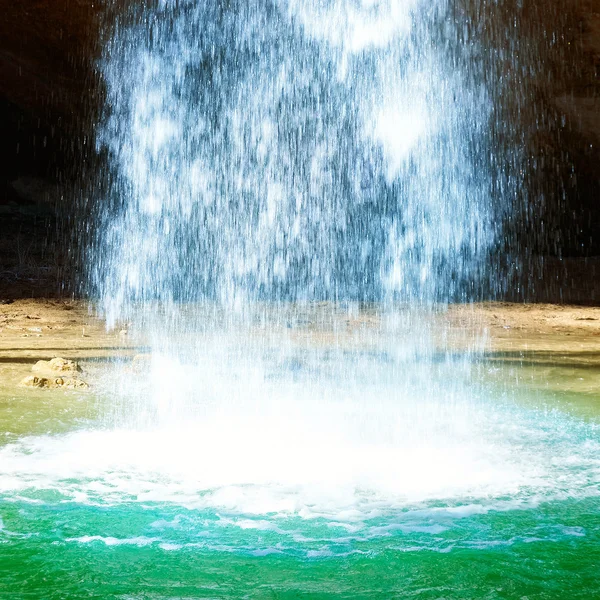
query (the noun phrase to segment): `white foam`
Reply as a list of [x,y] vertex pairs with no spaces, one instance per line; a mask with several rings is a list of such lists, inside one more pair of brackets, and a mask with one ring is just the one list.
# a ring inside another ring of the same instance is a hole
[[94,542],[101,542],[108,546],[112,546],[131,545],[139,547],[147,546],[157,542],[158,538],[149,538],[141,536],[130,538],[117,538],[108,536],[93,535],[95,536],[84,536],[72,538],[67,538],[65,542],[75,542],[83,544],[88,544]]
[[[415,444],[413,436],[402,437],[410,423],[399,430],[397,437],[378,441],[377,434],[357,442],[355,427],[342,427],[343,420],[329,421],[331,435],[318,436],[297,416],[246,416],[217,416],[191,423],[143,431],[122,429],[80,431],[64,435],[25,438],[0,449],[0,492],[3,496],[42,502],[32,491],[49,490],[60,493],[64,500],[78,503],[169,502],[192,508],[212,508],[235,514],[296,514],[304,518],[326,517],[340,523],[355,523],[384,514],[387,510],[434,500],[452,503],[469,500],[466,504],[433,510],[456,519],[488,511],[487,506],[514,508],[517,503],[546,500],[550,497],[598,494],[598,471],[590,467],[599,461],[573,440],[557,441],[557,447],[548,447],[527,437],[503,443],[501,437],[482,438],[481,424],[473,418],[471,435],[465,438],[448,428],[444,437]],[[271,528],[268,522],[246,520],[236,523],[240,528]],[[568,453],[569,461],[554,461],[555,454]],[[515,497],[512,503],[497,498]]]
[[183,545],[181,544],[166,543],[162,543],[158,546],[162,549],[166,551],[174,551],[179,550],[183,548]]
[[[388,516],[390,511],[403,511],[403,528],[445,526],[439,521],[536,505],[550,499],[591,497],[600,494],[600,458],[593,426],[557,413],[529,410],[496,398],[478,397],[453,367],[436,375],[431,365],[421,373],[419,363],[358,360],[354,357],[318,362],[322,357],[303,357],[308,374],[297,380],[294,371],[279,371],[254,356],[247,366],[215,351],[202,355],[198,366],[156,359],[145,388],[123,391],[122,401],[134,416],[158,408],[153,420],[139,422],[125,414],[114,420],[121,426],[76,431],[62,435],[25,437],[0,448],[0,494],[8,501],[43,503],[47,497],[80,504],[169,503],[189,508],[215,510],[224,516],[296,515],[304,519],[323,518],[340,526],[360,528],[365,520]],[[271,529],[271,520],[236,519],[238,528]],[[312,373],[312,364],[326,365],[332,375]],[[155,522],[154,528],[179,527],[178,522]],[[116,373],[117,381],[129,382],[132,376]],[[422,522],[433,514],[435,523]]]

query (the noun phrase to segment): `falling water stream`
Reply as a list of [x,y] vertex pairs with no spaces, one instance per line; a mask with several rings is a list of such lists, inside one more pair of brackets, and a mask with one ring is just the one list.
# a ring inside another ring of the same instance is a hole
[[92,254],[92,285],[101,298],[109,322],[138,315],[138,303],[157,299],[175,313],[177,303],[208,299],[240,311],[255,302],[400,300],[417,304],[472,298],[479,267],[495,239],[486,133],[492,107],[486,85],[455,41],[456,32],[444,23],[453,15],[446,2],[401,1],[166,2],[126,16],[107,44],[103,70],[107,84],[108,103],[98,142],[107,151],[112,169],[110,195],[98,204],[101,226]]
[[448,342],[440,315],[449,302],[471,302],[493,292],[490,257],[503,233],[498,217],[506,208],[516,175],[502,171],[492,128],[501,82],[486,77],[486,51],[465,4],[441,0],[161,0],[129,6],[109,25],[100,69],[106,84],[106,107],[98,129],[98,149],[107,162],[97,186],[95,238],[88,251],[88,288],[109,328],[124,329],[148,348],[133,364],[115,361],[97,382],[94,403],[44,432],[27,431],[0,446],[0,551],[10,545],[9,561],[0,567],[6,586],[15,581],[10,565],[20,563],[32,566],[21,597],[218,598],[590,598],[598,591],[600,447],[597,417],[557,408],[557,393],[524,391],[492,373],[483,353],[486,339],[473,334],[460,352]]

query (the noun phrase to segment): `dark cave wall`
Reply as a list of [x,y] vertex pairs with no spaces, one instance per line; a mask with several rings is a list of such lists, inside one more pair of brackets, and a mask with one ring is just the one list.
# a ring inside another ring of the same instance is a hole
[[72,283],[76,277],[73,258],[76,241],[73,209],[79,180],[88,170],[88,164],[94,160],[93,127],[101,94],[101,82],[94,66],[99,52],[99,33],[104,8],[102,3],[85,0],[0,0],[0,297],[70,295],[73,289]]
[[471,6],[480,8],[482,27],[479,35],[488,54],[488,86],[496,91],[493,123],[499,182],[509,172],[515,177],[512,186],[503,185],[508,194],[502,196],[499,189],[494,198],[504,235],[490,260],[493,266],[489,288],[499,292],[499,298],[521,301],[597,302],[600,298],[596,274],[599,266],[600,240],[600,3],[584,0],[483,2],[471,0]]
[[102,5],[86,0],[0,0],[0,113],[4,134],[2,142],[3,164],[5,175],[7,168],[23,172],[29,170],[51,177],[58,176],[50,170],[53,164],[64,168],[67,163],[79,158],[90,131],[98,99],[99,80],[93,64],[99,52],[98,37]]
[[592,256],[600,255],[600,3],[594,0],[566,0],[555,5],[540,3],[536,10],[531,11],[528,37],[534,41],[533,46],[542,58],[542,68],[532,82],[532,105],[527,107],[525,124],[531,136],[528,184],[530,199],[528,220],[529,230],[535,234],[530,244],[539,252],[560,257]]

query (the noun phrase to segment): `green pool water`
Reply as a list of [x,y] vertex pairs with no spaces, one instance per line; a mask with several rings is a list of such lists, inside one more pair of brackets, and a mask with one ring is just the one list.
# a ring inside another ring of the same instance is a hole
[[[95,385],[96,393],[3,389],[0,398],[0,598],[259,598],[600,599],[600,400],[593,384],[600,367],[550,367],[530,361],[481,361],[474,367],[451,363],[421,368],[392,365],[380,356],[332,358],[330,371],[315,373],[314,364],[303,360],[222,383],[213,364],[195,376],[194,389],[204,403],[189,402],[174,412],[148,405],[149,396],[165,397],[160,374],[135,396],[115,374],[114,386]],[[144,421],[136,417],[145,410],[163,417]],[[335,375],[342,362],[345,378]],[[225,398],[224,407],[210,398]]]
[[351,532],[318,519],[307,523],[296,518],[274,519],[274,526],[262,528],[263,521],[245,522],[211,512],[188,511],[164,504],[127,504],[117,507],[85,507],[72,503],[62,504],[46,499],[43,504],[2,503],[4,525],[0,590],[2,597],[47,598],[81,597],[158,598],[328,598],[597,598],[600,582],[598,570],[600,519],[596,500],[543,503],[533,508],[457,516],[442,510],[418,517],[408,513],[370,519]]

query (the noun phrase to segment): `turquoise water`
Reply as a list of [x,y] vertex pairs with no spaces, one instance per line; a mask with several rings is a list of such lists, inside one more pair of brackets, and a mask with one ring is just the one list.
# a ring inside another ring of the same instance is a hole
[[356,523],[335,523],[322,519],[233,517],[211,511],[192,511],[162,503],[135,503],[114,507],[88,507],[47,497],[39,504],[3,501],[2,561],[0,568],[2,597],[64,598],[71,597],[172,598],[294,598],[298,597],[397,598],[594,598],[600,589],[599,559],[600,525],[597,500],[548,502],[532,508],[482,512],[475,506],[421,507],[382,515]]
[[[6,435],[0,450],[0,598],[422,598],[551,599],[600,597],[600,414],[594,394],[544,390],[515,383],[515,379],[532,380],[533,365],[502,367],[497,360],[469,369],[461,361],[420,368],[386,362],[380,355],[362,355],[357,363],[355,351],[332,361],[330,376],[310,370],[308,359],[264,376],[223,383],[214,393],[228,399],[224,406],[179,406],[177,418],[145,422],[129,419],[122,398],[117,419],[114,389],[87,395],[35,390],[20,398],[5,392],[0,403],[0,419]],[[193,381],[210,397],[201,373]],[[138,394],[145,397],[157,384],[152,380]],[[343,361],[345,381],[333,376]],[[141,413],[139,398],[129,416]],[[205,377],[218,378],[213,364]]]

